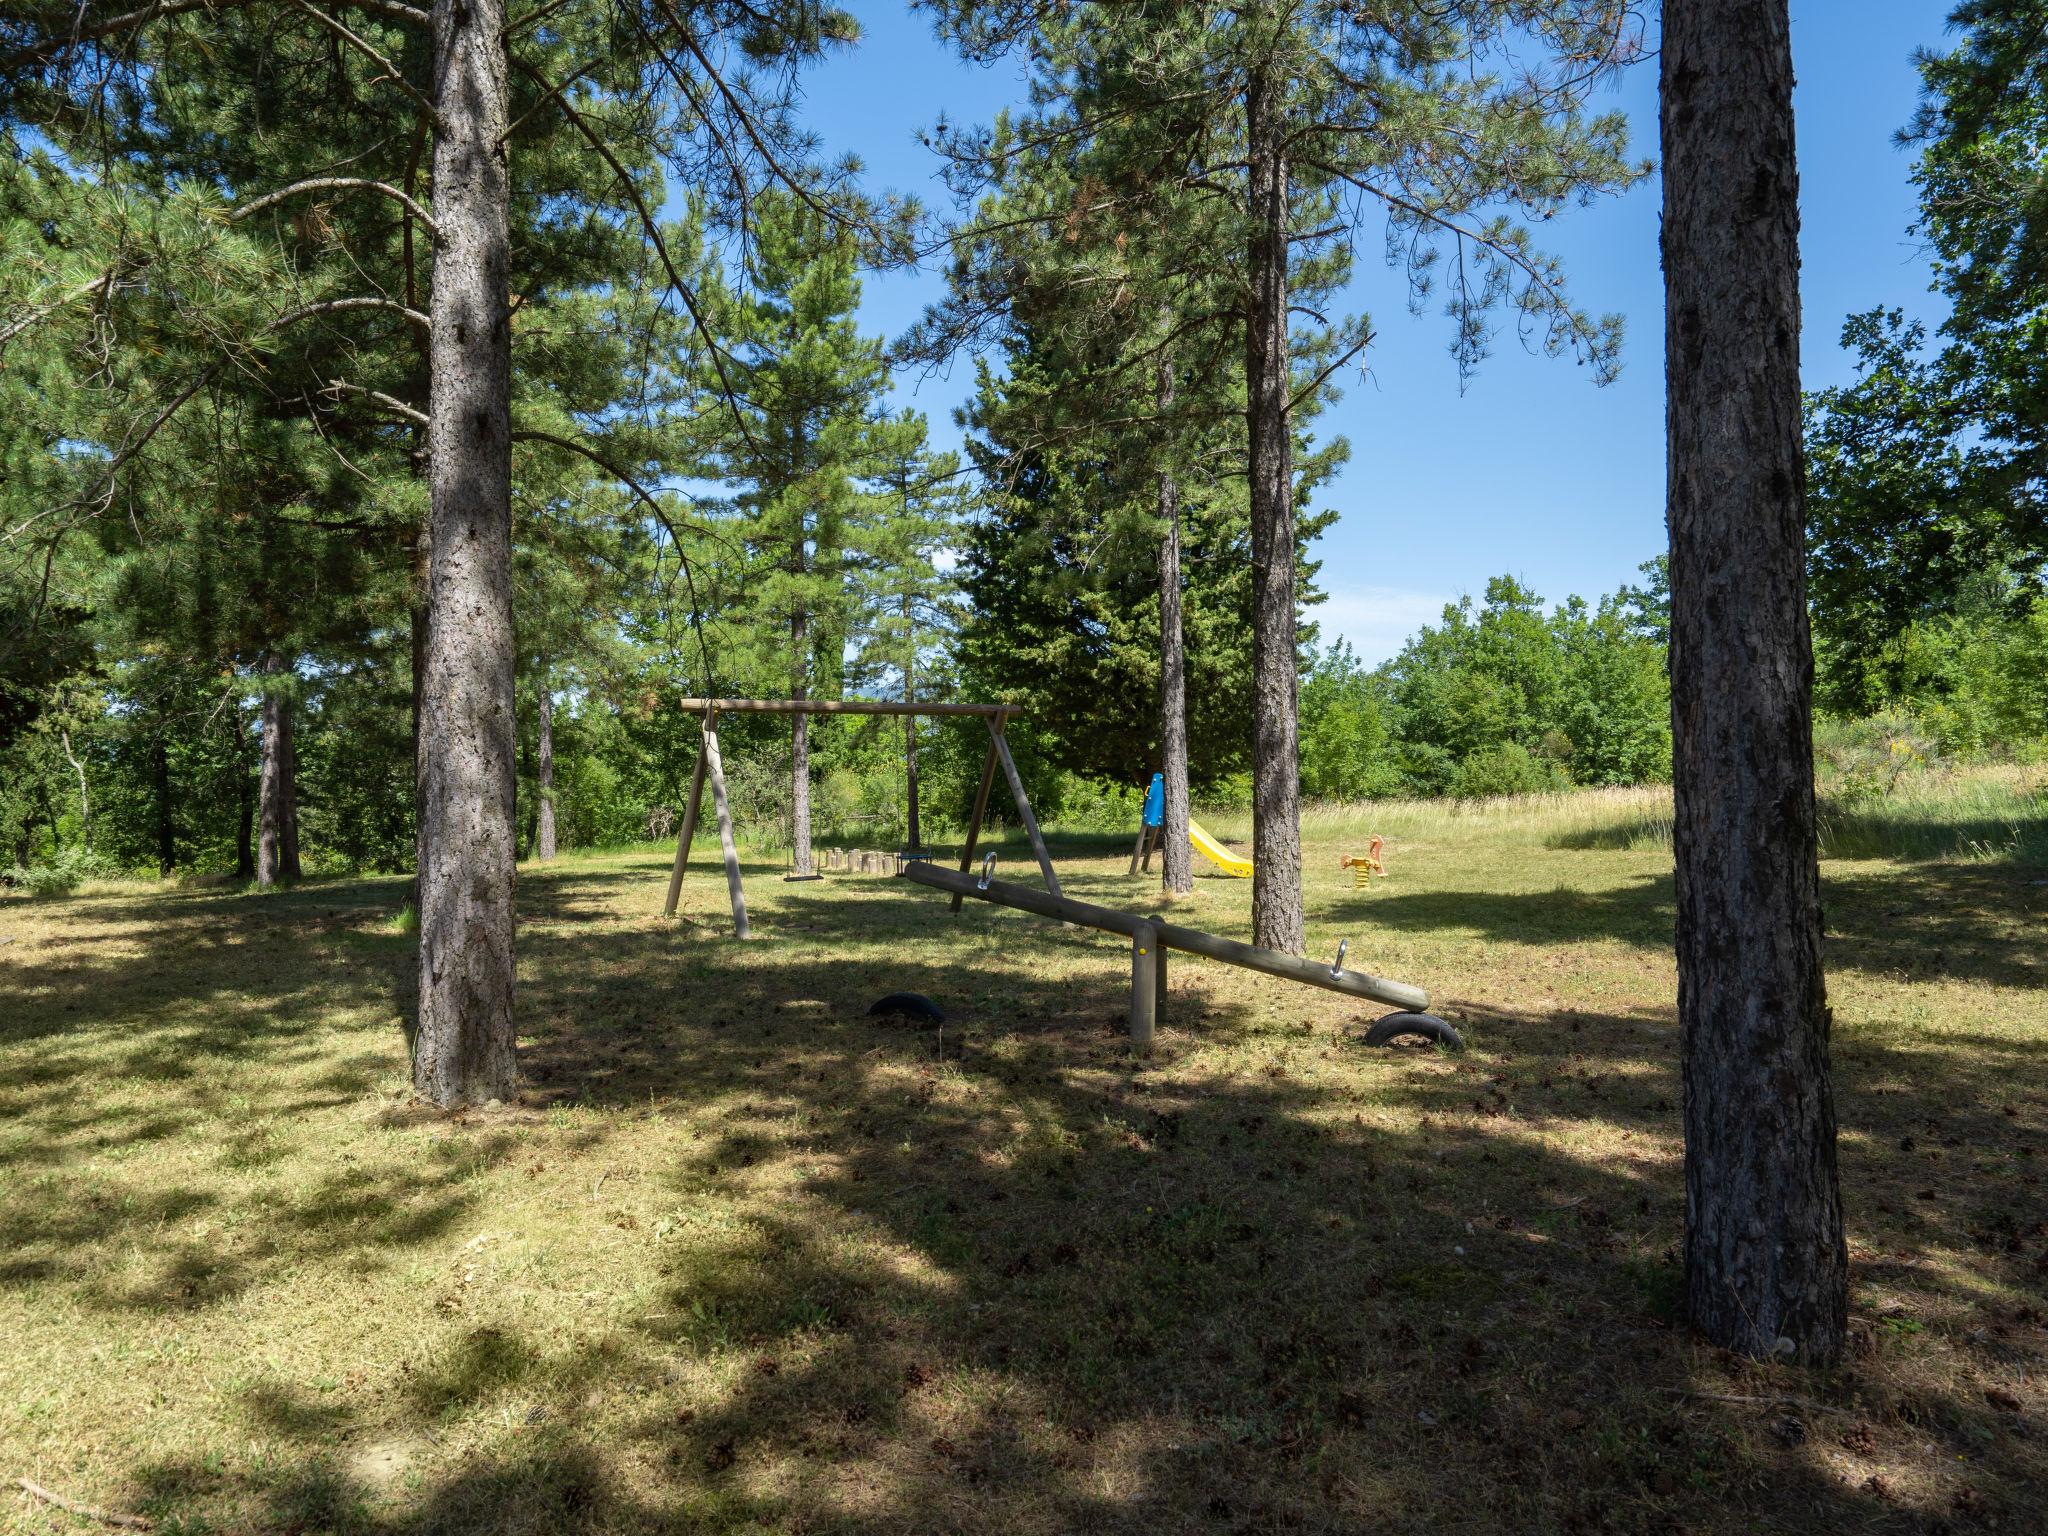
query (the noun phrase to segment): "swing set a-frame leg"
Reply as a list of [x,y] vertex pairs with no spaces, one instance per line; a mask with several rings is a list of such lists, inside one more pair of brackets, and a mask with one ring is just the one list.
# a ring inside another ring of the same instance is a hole
[[707,753],[701,744],[693,770],[682,827],[664,907],[664,917],[673,917],[676,913],[692,841],[698,821],[707,768]]
[[700,818],[703,794],[708,777],[713,797],[734,921],[735,936],[744,940],[750,935],[733,827],[716,730],[716,715],[707,715],[703,728],[702,741],[692,776],[688,800],[664,908],[664,916],[675,916],[693,838]]

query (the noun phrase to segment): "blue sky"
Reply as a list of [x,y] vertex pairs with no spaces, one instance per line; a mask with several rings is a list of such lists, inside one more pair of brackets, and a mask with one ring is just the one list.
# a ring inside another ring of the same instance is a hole
[[[1403,280],[1378,262],[1377,230],[1363,238],[1349,308],[1372,316],[1377,337],[1365,380],[1353,375],[1318,430],[1350,439],[1352,460],[1323,498],[1341,517],[1316,548],[1329,601],[1314,612],[1327,638],[1342,633],[1368,662],[1382,659],[1459,593],[1480,591],[1491,574],[1514,573],[1550,600],[1614,590],[1663,547],[1662,295],[1656,248],[1660,191],[1654,177],[1621,197],[1561,216],[1544,231],[1587,309],[1625,314],[1629,328],[1621,379],[1602,389],[1569,360],[1527,355],[1510,332],[1462,395],[1450,353],[1451,323],[1436,312],[1408,314]],[[1932,315],[1925,259],[1906,232],[1914,212],[1909,155],[1891,142],[1918,100],[1912,49],[1943,44],[1949,0],[1792,0],[1801,166],[1805,383],[1819,388],[1849,375],[1837,338],[1845,314],[1881,302]],[[1014,68],[961,65],[900,0],[850,0],[866,27],[863,44],[805,76],[805,114],[832,153],[858,153],[875,184],[946,206],[934,159],[915,139],[941,117],[982,123],[1021,94]],[[935,272],[870,275],[862,315],[869,329],[897,335],[943,287]],[[958,441],[951,414],[968,390],[973,368],[963,360],[947,377],[902,380],[898,395],[928,413],[940,443]],[[1629,115],[1639,156],[1657,149],[1654,61],[1615,86],[1610,102]]]

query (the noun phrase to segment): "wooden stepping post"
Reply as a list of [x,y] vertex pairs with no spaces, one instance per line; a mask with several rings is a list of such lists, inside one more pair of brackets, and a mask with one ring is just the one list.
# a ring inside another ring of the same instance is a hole
[[1129,1030],[1133,1048],[1148,1053],[1153,1045],[1163,973],[1159,928],[1150,921],[1141,921],[1135,927],[1132,938],[1132,961]]

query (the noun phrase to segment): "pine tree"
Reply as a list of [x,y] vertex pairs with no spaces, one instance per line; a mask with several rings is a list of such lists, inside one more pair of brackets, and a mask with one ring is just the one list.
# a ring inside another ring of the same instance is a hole
[[[919,701],[920,669],[936,647],[954,635],[960,619],[957,582],[938,562],[956,541],[971,497],[956,453],[933,453],[928,444],[928,422],[922,414],[908,409],[877,424],[870,434],[868,476],[872,487],[861,500],[864,534],[851,571],[857,606],[854,675],[863,686],[880,689],[892,680],[905,704]],[[923,849],[918,754],[919,719],[907,715],[902,719],[908,850]]]
[[[744,487],[737,495],[734,537],[749,553],[747,577],[753,640],[764,676],[780,672],[789,699],[833,698],[841,687],[842,658],[852,625],[847,563],[863,533],[855,483],[874,455],[874,414],[888,378],[880,339],[860,336],[855,318],[860,296],[857,247],[849,235],[790,194],[762,196],[755,207],[745,293],[731,304],[721,328],[731,337],[735,392],[742,401],[746,430],[729,438],[719,469],[725,478]],[[791,809],[795,874],[812,874],[809,716],[792,715]]]
[[[1568,303],[1558,263],[1537,251],[1523,222],[1546,219],[1570,202],[1628,185],[1642,170],[1627,163],[1622,117],[1584,118],[1581,103],[1638,45],[1630,14],[1606,0],[1518,0],[1444,7],[1417,0],[1369,9],[1335,0],[1167,0],[1137,5],[1018,4],[1016,0],[924,0],[969,55],[986,56],[1028,36],[1042,97],[1073,96],[1075,55],[1062,41],[1085,37],[1090,52],[1134,61],[1094,110],[1073,113],[1071,132],[1087,140],[1130,122],[1152,123],[1181,156],[1111,194],[1129,222],[1167,228],[1190,189],[1213,199],[1230,238],[1188,243],[1184,261],[1211,251],[1240,296],[1253,601],[1254,939],[1298,954],[1303,934],[1298,807],[1295,449],[1296,273],[1342,249],[1370,216],[1384,216],[1390,254],[1408,270],[1413,298],[1423,301],[1443,268],[1458,367],[1475,367],[1492,341],[1487,315],[1502,308],[1548,353],[1571,352],[1609,377],[1620,345],[1618,320],[1597,321]],[[1360,321],[1311,328],[1332,369],[1360,353],[1370,336]],[[1008,145],[1002,132],[955,146],[998,167]]]
[[1790,31],[1786,0],[1674,0],[1665,7],[1661,63],[1669,446],[1669,503],[1677,938],[1686,1181],[1685,1274],[1691,1321],[1714,1344],[1756,1357],[1827,1363],[1840,1354],[1845,1332],[1847,1264],[1838,1179],[1821,932],[1811,733],[1811,661],[1805,595],[1799,383],[1798,182],[1794,147]]
[[[328,337],[327,358],[362,361],[352,339],[381,359],[408,330],[427,339],[394,379],[323,377],[311,389],[348,397],[410,433],[426,482],[428,511],[414,545],[424,594],[415,626],[421,982],[415,1086],[445,1106],[505,1096],[517,1081],[511,1017],[515,703],[511,603],[513,442],[538,440],[620,470],[588,435],[514,426],[513,348],[532,289],[521,285],[520,233],[608,238],[623,225],[700,333],[703,320],[686,262],[679,265],[652,210],[662,204],[654,168],[663,165],[737,222],[764,180],[791,185],[814,210],[887,244],[893,223],[855,196],[846,170],[820,171],[788,112],[794,67],[857,34],[844,12],[806,0],[711,0],[682,11],[670,2],[558,6],[508,31],[504,0],[437,0],[430,13],[380,0],[344,4],[351,21],[283,0],[226,0],[208,8],[94,5],[28,13],[8,29],[0,118],[54,137],[121,170],[177,158],[194,141],[155,142],[167,102],[216,100],[232,115],[265,91],[299,94],[266,121],[301,152],[316,141],[288,125],[340,120],[325,153],[356,143],[347,175],[264,175],[271,134],[220,136],[193,187],[232,186],[242,217],[270,211],[288,224],[272,241],[278,255],[325,242],[331,224],[313,197],[378,208],[386,224],[385,263],[330,262],[332,278],[363,274],[374,288],[293,294],[293,283],[248,284],[241,312],[198,304],[177,316],[186,344],[137,350],[164,363],[124,429],[108,412],[103,481],[126,478],[164,425],[250,354],[324,355],[300,336]],[[184,261],[178,283],[124,284],[134,255],[118,244],[35,298],[19,324],[117,295],[131,309],[187,292],[206,262]],[[532,134],[541,138],[528,223],[517,219]],[[720,344],[703,335],[712,371],[733,407]],[[236,68],[249,53],[284,66],[277,74]],[[559,216],[579,196],[596,216],[581,221]],[[429,166],[433,208],[420,191]],[[642,489],[650,517],[666,514]]]

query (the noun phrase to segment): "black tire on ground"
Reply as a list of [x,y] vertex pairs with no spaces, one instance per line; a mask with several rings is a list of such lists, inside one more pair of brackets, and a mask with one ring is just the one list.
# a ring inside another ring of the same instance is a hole
[[877,1000],[867,1011],[870,1017],[893,1016],[935,1024],[944,1022],[944,1012],[929,997],[912,992],[894,992]]
[[1425,1039],[1453,1050],[1463,1050],[1464,1043],[1457,1030],[1445,1020],[1429,1014],[1403,1011],[1386,1015],[1373,1024],[1364,1035],[1364,1044],[1371,1046],[1384,1046],[1401,1037],[1413,1036]]

